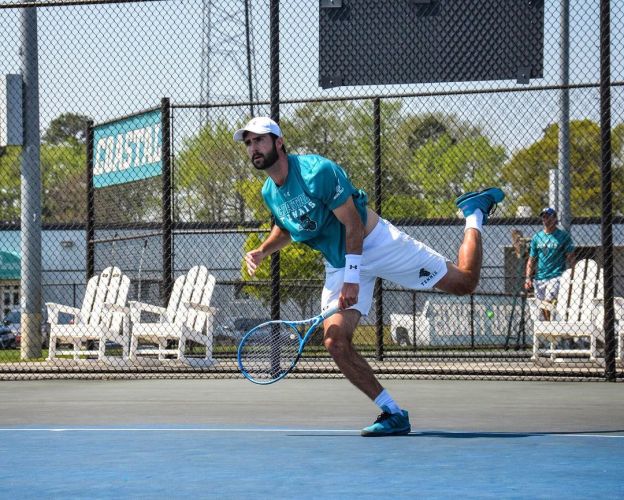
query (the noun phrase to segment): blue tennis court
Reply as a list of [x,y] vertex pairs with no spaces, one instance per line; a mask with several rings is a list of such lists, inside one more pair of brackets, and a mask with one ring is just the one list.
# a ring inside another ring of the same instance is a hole
[[[59,402],[52,403],[42,381],[38,388],[29,381],[21,401],[10,401],[0,432],[0,449],[5,466],[0,469],[0,481],[4,498],[321,498],[380,497],[555,498],[624,498],[624,427],[621,414],[591,422],[592,415],[617,410],[623,401],[605,401],[603,408],[588,406],[583,414],[578,405],[600,397],[601,390],[621,395],[621,385],[607,384],[520,383],[393,381],[397,394],[407,390],[420,395],[424,410],[415,410],[412,420],[413,432],[408,436],[385,438],[361,438],[358,427],[342,425],[349,420],[364,422],[375,410],[355,402],[352,413],[346,408],[360,396],[342,381],[288,381],[270,392],[238,381],[130,381],[70,382],[56,381],[51,388]],[[499,425],[473,420],[485,400],[463,403],[458,395],[494,389],[509,394],[508,411],[490,408],[498,413]],[[435,425],[428,406],[437,395],[441,424],[449,423],[448,414],[463,408],[463,423],[450,428]],[[551,405],[535,406],[519,414],[518,396],[535,398],[546,389],[552,392]],[[180,389],[172,402],[154,400],[154,391],[159,384],[169,389],[179,383]],[[41,397],[38,415],[22,415],[27,425],[6,425],[20,410],[33,411],[37,405],[33,398],[38,392]],[[201,384],[212,386],[205,397],[223,390],[219,399],[201,400]],[[84,411],[98,400],[101,404],[99,413]],[[319,406],[319,398],[329,391],[328,404]],[[499,429],[502,425],[516,430],[482,430],[489,425]],[[143,424],[137,425],[141,406],[145,412]],[[522,430],[532,426],[543,427],[543,432]],[[84,394],[91,386],[91,399],[84,402]],[[157,415],[151,409],[159,403],[163,410]],[[593,396],[582,395],[591,389],[600,393]],[[207,425],[198,425],[202,411]],[[256,407],[256,419],[248,410]],[[578,400],[569,399],[576,391]],[[308,405],[298,404],[307,397]],[[277,425],[264,425],[272,419]],[[263,425],[252,425],[254,419]]]

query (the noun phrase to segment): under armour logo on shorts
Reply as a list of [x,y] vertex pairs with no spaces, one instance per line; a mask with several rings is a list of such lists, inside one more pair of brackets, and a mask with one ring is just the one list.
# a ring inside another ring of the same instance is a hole
[[358,266],[356,265],[349,265],[349,269],[358,269]]

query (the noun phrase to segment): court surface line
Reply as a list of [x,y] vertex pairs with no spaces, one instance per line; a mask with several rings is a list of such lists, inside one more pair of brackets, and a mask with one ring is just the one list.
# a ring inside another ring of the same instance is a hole
[[[48,428],[0,428],[0,432],[150,432],[221,433],[349,433],[360,434],[360,429],[312,429],[290,428],[175,428],[159,427],[155,428],[127,427],[114,428],[64,427],[52,427]],[[576,437],[581,438],[585,437],[602,438],[624,438],[624,434],[610,434],[547,432],[515,432],[511,434],[521,434],[527,437],[547,436],[558,437]],[[502,432],[462,431],[436,431],[451,435],[477,434],[492,437],[505,437],[508,433]],[[429,437],[426,431],[413,431],[411,435],[422,435],[422,437]]]

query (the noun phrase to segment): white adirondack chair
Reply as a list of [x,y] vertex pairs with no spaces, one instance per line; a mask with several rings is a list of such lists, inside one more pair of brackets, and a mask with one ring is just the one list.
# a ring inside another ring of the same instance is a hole
[[427,300],[423,309],[418,315],[406,314],[390,314],[391,330],[391,336],[394,342],[402,346],[414,345],[425,346],[431,345],[432,329],[431,321],[427,315],[431,304],[429,300]]
[[[534,333],[533,340],[533,360],[538,360],[541,354],[549,355],[552,360],[556,360],[562,355],[588,355],[590,360],[594,361],[597,357],[597,341],[604,341],[604,336],[602,324],[598,317],[600,308],[596,303],[596,299],[603,299],[603,283],[602,272],[594,260],[586,259],[578,261],[573,269],[567,269],[561,277],[558,299],[555,305],[534,299],[530,302]],[[562,348],[557,344],[560,339],[568,339],[573,341],[584,340],[588,341],[588,347]],[[551,309],[551,321],[543,320],[540,309]],[[549,345],[545,349],[541,349],[543,341]]]
[[[165,360],[167,355],[176,355],[178,360],[192,362],[185,353],[189,342],[197,343],[205,346],[205,355],[201,364],[214,364],[212,357],[214,308],[210,307],[210,302],[217,279],[203,266],[194,266],[188,273],[177,278],[166,308],[140,302],[130,301],[130,309],[132,329],[129,358],[135,361],[142,355],[157,355],[159,360]],[[149,323],[140,321],[142,311],[158,314],[158,322]],[[167,347],[170,341],[176,342],[174,347]],[[141,343],[150,344],[142,347]]]
[[[50,325],[50,331],[48,361],[62,355],[71,355],[75,360],[85,356],[97,355],[99,360],[107,357],[106,350],[108,341],[123,347],[123,357],[127,356],[129,340],[129,318],[125,306],[131,280],[117,267],[108,267],[99,274],[89,279],[81,309],[55,303],[46,303]],[[72,324],[59,324],[58,317],[60,312],[74,316]],[[89,346],[94,341],[98,342],[98,350],[90,350]],[[71,349],[59,349],[58,345],[72,345]]]
[[[615,333],[616,343],[616,357],[624,361],[624,298],[616,296],[614,299]],[[603,298],[596,298],[594,301],[597,309],[596,314],[597,323],[599,326],[603,325],[604,317],[604,302]]]

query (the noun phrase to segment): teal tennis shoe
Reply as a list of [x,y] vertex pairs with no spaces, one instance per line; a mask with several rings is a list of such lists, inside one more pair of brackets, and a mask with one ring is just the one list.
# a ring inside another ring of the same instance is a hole
[[470,215],[478,209],[483,213],[483,223],[486,223],[488,216],[494,213],[496,207],[506,196],[500,188],[492,187],[482,191],[466,193],[456,199],[455,203],[458,208],[461,209],[465,217]]
[[386,406],[381,408],[383,412],[377,418],[375,422],[371,425],[361,430],[361,435],[367,437],[374,437],[398,435],[406,435],[410,432],[411,428],[407,411],[403,410],[399,413],[391,414]]

